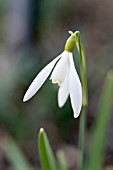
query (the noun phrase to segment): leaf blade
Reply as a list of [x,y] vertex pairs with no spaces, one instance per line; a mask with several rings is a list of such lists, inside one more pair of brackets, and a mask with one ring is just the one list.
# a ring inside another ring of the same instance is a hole
[[100,170],[102,166],[102,163],[104,151],[105,145],[105,139],[107,128],[109,122],[110,116],[110,111],[112,106],[113,94],[113,72],[111,71],[110,71],[107,76],[104,86],[102,95],[100,101],[99,107],[97,113],[97,115],[99,115],[97,119],[96,125],[96,129],[95,129],[92,141],[93,144],[92,145],[93,147],[91,151],[91,156],[89,164],[89,169],[87,170]]
[[49,143],[49,141],[45,132],[43,128],[41,128],[39,133],[38,140],[38,146],[39,154],[41,162],[42,168],[44,170],[57,170],[57,168],[56,161],[54,157],[53,152]]

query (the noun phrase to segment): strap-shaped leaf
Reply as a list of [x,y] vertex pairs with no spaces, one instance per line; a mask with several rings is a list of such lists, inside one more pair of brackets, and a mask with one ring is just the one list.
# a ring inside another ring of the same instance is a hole
[[41,162],[42,168],[44,170],[57,170],[56,161],[54,157],[53,152],[49,143],[49,141],[45,132],[43,128],[41,128],[39,133],[38,140],[38,144],[39,154]]
[[99,107],[97,113],[97,118],[96,127],[93,135],[92,144],[90,159],[89,168],[88,170],[101,170],[102,168],[102,164],[104,153],[105,144],[106,138],[105,139],[110,116],[110,112],[113,102],[113,72],[111,71],[110,71],[107,76],[104,86],[103,91],[100,102]]
[[64,152],[62,150],[58,150],[57,153],[57,158],[60,170],[68,170],[67,161],[66,163]]
[[4,139],[4,141],[1,141],[0,145],[3,149],[4,150],[7,157],[12,166],[17,170],[33,170],[31,166],[27,160],[24,156],[20,149],[17,145],[13,139],[6,137],[8,138]]

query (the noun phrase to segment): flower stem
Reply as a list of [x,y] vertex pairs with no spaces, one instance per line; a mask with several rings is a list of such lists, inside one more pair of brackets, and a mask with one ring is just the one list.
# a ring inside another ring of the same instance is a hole
[[78,51],[80,55],[80,72],[81,76],[82,92],[82,108],[80,116],[79,131],[79,148],[81,152],[79,160],[79,170],[83,170],[85,157],[85,144],[86,128],[86,121],[87,123],[86,117],[88,102],[87,87],[87,81],[86,66],[86,58],[83,46],[80,41],[80,32],[77,31],[77,45]]
[[86,129],[86,116],[87,108],[84,106],[83,105],[81,112],[80,120],[79,125],[79,147],[80,151],[79,162],[78,166],[79,170],[83,170],[85,158],[85,143]]

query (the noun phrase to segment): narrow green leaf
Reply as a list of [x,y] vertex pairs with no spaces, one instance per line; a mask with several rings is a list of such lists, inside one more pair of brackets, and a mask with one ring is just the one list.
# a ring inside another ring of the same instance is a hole
[[46,133],[45,133],[43,128],[41,128],[39,133],[38,140],[38,144],[39,154],[41,162],[42,168],[44,170],[57,170],[56,161],[53,154],[52,150],[47,137]]
[[59,165],[60,170],[68,170],[67,161],[66,163],[65,156],[62,150],[58,150],[57,153],[57,158]]
[[13,140],[10,138],[6,138],[5,140],[0,143],[0,145],[3,149],[5,152],[8,159],[11,163],[13,167],[17,170],[32,170],[32,168],[28,161],[27,160],[23,155],[23,154],[19,148],[14,141],[15,140]]
[[107,76],[104,86],[102,95],[100,101],[99,107],[97,113],[97,120],[95,130],[93,135],[92,144],[91,153],[90,157],[89,168],[88,170],[101,170],[102,168],[102,164],[104,153],[106,138],[106,133],[110,117],[110,112],[113,102],[113,72],[111,71],[110,71]]

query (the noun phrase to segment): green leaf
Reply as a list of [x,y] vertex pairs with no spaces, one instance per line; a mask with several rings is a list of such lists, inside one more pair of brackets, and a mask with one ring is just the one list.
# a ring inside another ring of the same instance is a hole
[[54,157],[53,153],[48,140],[46,133],[45,133],[43,128],[41,128],[39,133],[38,140],[38,144],[39,154],[41,162],[42,168],[44,170],[57,170],[56,161]]
[[3,141],[1,141],[0,145],[5,152],[8,159],[11,163],[13,167],[17,170],[32,170],[32,168],[28,161],[27,160],[23,155],[23,154],[19,148],[16,144],[13,139],[9,138],[7,138]]
[[101,170],[102,166],[102,164],[104,153],[106,138],[106,133],[110,117],[110,112],[113,102],[113,73],[111,70],[107,75],[107,77],[104,86],[102,95],[100,100],[99,107],[97,113],[97,118],[96,127],[93,135],[92,144],[91,154],[90,156],[89,169],[87,170]]
[[65,156],[62,150],[58,150],[57,153],[57,158],[59,165],[60,170],[68,170],[67,163],[65,159]]

